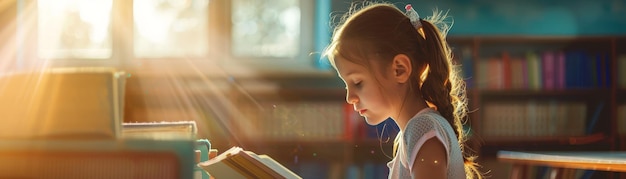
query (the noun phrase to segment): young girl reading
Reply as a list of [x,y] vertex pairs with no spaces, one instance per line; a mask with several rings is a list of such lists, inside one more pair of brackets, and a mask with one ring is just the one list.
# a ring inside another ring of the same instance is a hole
[[332,41],[325,53],[347,87],[346,101],[371,125],[376,125],[391,117],[401,129],[395,140],[394,159],[387,164],[390,169],[389,178],[482,178],[473,161],[475,157],[464,154],[465,134],[462,127],[462,119],[466,118],[467,108],[464,84],[451,60],[451,52],[445,40],[448,27],[442,22],[446,14],[436,11],[433,16],[422,20],[409,4],[403,12],[390,3],[367,4],[358,10],[352,9],[344,18],[342,24],[336,28]]

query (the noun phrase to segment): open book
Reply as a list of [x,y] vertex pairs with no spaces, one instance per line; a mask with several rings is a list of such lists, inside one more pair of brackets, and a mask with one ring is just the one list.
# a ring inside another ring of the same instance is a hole
[[209,173],[210,176],[216,179],[247,178],[281,178],[290,179],[294,178],[299,179],[301,177],[291,171],[273,159],[266,155],[258,155],[250,151],[246,151],[239,147],[233,147],[228,150],[215,157],[210,159],[207,161],[198,163],[199,166]]

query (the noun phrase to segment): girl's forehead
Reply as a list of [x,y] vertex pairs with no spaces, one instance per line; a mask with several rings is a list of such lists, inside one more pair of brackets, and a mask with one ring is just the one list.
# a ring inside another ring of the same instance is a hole
[[335,58],[335,63],[338,71],[342,76],[358,72],[362,72],[366,70],[366,69],[363,65],[359,64],[356,63],[350,60],[343,57],[339,57]]

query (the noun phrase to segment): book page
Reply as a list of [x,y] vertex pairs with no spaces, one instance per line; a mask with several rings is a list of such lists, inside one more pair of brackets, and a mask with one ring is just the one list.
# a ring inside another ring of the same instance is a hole
[[290,170],[272,158],[267,155],[258,155],[252,152],[248,151],[245,152],[249,154],[249,155],[253,157],[262,163],[286,178],[301,178]]
[[[300,177],[267,155],[258,155],[250,151],[245,151],[239,147],[233,147],[215,157],[203,162],[198,163],[198,166],[202,168],[212,176],[216,176],[216,178],[226,177],[227,178],[232,178],[234,172],[241,176],[253,175],[256,176],[262,176],[274,178],[293,178],[300,179]],[[241,171],[243,169],[246,171]]]
[[219,162],[225,159],[230,155],[233,155],[238,153],[241,151],[243,151],[242,148],[238,147],[233,147],[215,157],[203,162],[198,163],[198,166],[203,167],[203,168]]

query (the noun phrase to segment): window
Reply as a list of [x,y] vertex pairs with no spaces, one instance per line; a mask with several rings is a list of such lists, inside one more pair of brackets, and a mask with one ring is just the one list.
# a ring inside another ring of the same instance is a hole
[[225,45],[220,52],[224,55],[223,66],[234,68],[227,71],[238,71],[237,66],[242,66],[244,72],[260,72],[267,71],[271,73],[278,72],[293,73],[315,73],[319,72],[326,73],[330,68],[320,58],[320,54],[330,39],[330,26],[328,22],[331,5],[331,0],[318,0],[314,1],[306,0],[215,0],[219,3],[223,23],[219,21],[218,26],[224,30],[216,36],[225,36],[229,39],[220,39],[219,43]]
[[[39,57],[46,59],[110,59],[114,53],[118,53],[122,50],[133,51],[120,59],[145,58],[171,58],[194,57],[206,57],[208,45],[208,8],[209,0],[137,0],[131,1],[109,0],[37,0],[37,26]],[[123,19],[132,19],[132,21],[121,20],[117,23],[112,23],[112,18]],[[124,13],[125,7],[132,7],[131,13]],[[133,27],[133,31],[129,32],[121,29],[127,27]],[[119,47],[120,44],[134,44],[130,47]],[[29,14],[28,5],[22,12]],[[131,35],[120,33],[133,33]]]
[[232,31],[232,52],[234,56],[241,57],[268,57],[291,58],[296,57],[300,51],[301,25],[301,8],[299,0],[233,0],[231,7]]
[[85,58],[103,59],[111,57],[112,42],[111,37],[111,14],[112,0],[39,0],[37,5],[38,9],[38,25],[39,55],[43,58]]
[[[50,62],[60,65],[78,64],[83,65],[114,65],[136,60],[142,63],[150,59],[160,59],[173,60],[187,58],[212,61],[220,64],[255,68],[261,66],[265,69],[309,67],[313,69],[324,46],[318,44],[328,41],[330,32],[320,33],[326,35],[320,38],[317,26],[328,26],[327,21],[320,21],[316,17],[322,8],[324,13],[329,13],[330,0],[311,1],[307,0],[131,0],[39,0],[35,1],[16,0],[18,12],[23,19],[17,34],[25,34],[17,38],[27,42],[19,47],[21,51],[36,49],[39,59],[52,59]],[[327,14],[322,14],[319,18],[328,19]],[[325,4],[321,9],[319,1]]]
[[135,57],[144,58],[183,57],[189,56],[196,57],[207,56],[208,40],[208,35],[207,31],[208,25],[208,6],[209,0],[133,0],[134,30],[134,51]]

